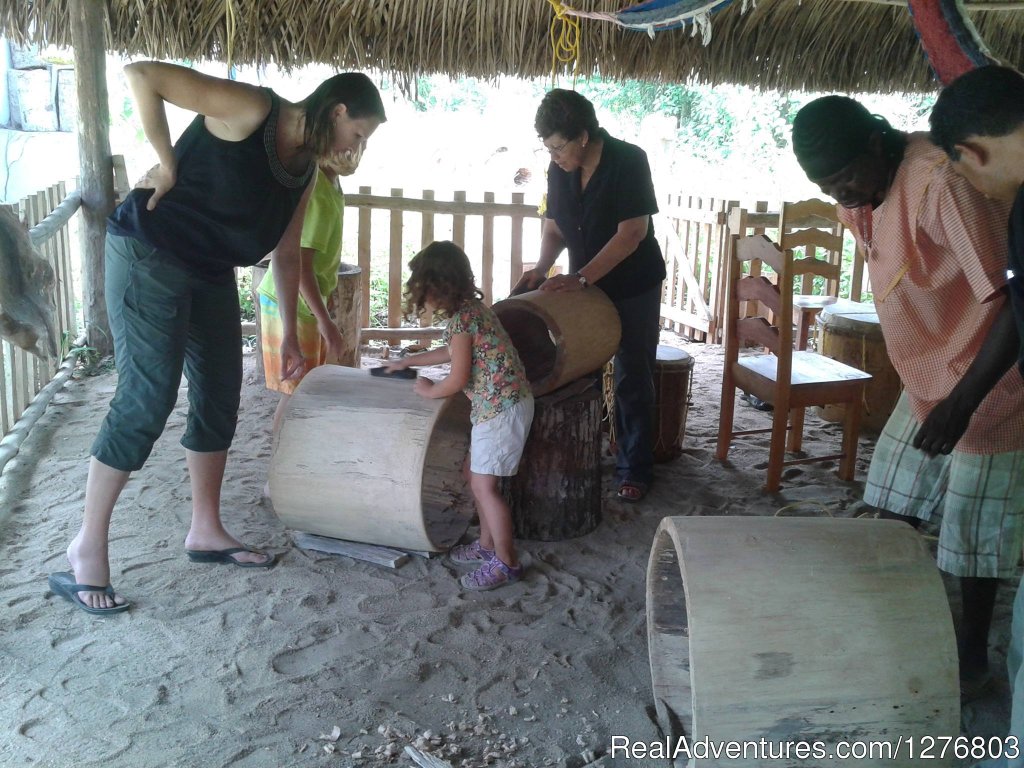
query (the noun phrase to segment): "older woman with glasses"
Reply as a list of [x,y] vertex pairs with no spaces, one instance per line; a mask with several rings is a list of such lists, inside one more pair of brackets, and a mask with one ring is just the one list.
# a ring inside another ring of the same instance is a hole
[[[535,129],[552,158],[548,171],[547,211],[543,225],[540,258],[535,268],[525,272],[513,292],[537,288],[558,292],[583,290],[592,285],[601,288],[616,305],[622,324],[622,340],[615,358],[615,407],[617,450],[618,497],[633,503],[643,498],[653,478],[653,445],[654,369],[658,339],[662,283],[666,275],[664,259],[655,236],[651,215],[658,211],[649,163],[643,149],[610,136],[598,123],[592,103],[583,96],[571,90],[553,89],[543,99],[535,116]],[[568,247],[571,273],[544,280],[554,261]]]

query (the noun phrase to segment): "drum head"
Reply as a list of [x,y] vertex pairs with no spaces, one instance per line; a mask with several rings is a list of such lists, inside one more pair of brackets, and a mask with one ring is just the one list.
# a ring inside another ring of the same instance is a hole
[[666,345],[657,345],[656,359],[657,363],[677,364],[685,365],[692,362],[692,357],[684,350]]
[[881,328],[877,313],[872,311],[848,312],[829,311],[830,307],[826,307],[822,312],[819,319],[820,324],[831,331],[872,338],[882,338]]

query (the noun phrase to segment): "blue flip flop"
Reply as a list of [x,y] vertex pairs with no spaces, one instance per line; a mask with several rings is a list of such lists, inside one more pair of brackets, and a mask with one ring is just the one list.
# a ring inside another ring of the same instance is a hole
[[123,612],[130,608],[130,603],[126,603],[109,608],[96,608],[86,605],[78,596],[79,592],[101,592],[111,597],[115,597],[115,590],[109,585],[103,587],[76,583],[74,574],[70,572],[57,572],[49,575],[48,584],[52,592],[67,600],[80,609],[88,613],[96,615],[105,615]]
[[[192,550],[186,549],[186,553],[190,561],[200,563],[228,564],[244,568],[270,568],[276,564],[277,556],[244,547],[234,547],[221,550]],[[261,562],[245,562],[237,560],[233,555],[246,552],[256,554],[267,555],[268,559]]]

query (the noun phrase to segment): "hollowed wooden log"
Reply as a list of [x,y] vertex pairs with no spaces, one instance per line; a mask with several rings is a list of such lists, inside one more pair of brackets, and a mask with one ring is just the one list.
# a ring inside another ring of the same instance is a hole
[[[663,519],[655,536],[647,572],[648,641],[655,703],[662,726],[674,744],[679,736],[722,743],[764,740],[776,745],[821,741],[831,750],[839,740],[895,743],[899,737],[958,736],[960,729],[958,663],[951,616],[942,582],[922,539],[913,529],[895,520],[732,517],[671,517]],[[787,766],[916,766],[906,749],[895,759],[886,759],[881,750],[865,759],[814,758],[781,760]],[[695,762],[700,765],[765,767],[768,763],[752,751],[741,759]],[[935,766],[952,766],[952,750],[942,759],[936,750]]]
[[508,298],[494,304],[493,309],[507,331],[523,362],[535,396],[547,394],[601,368],[617,351],[621,335],[621,326],[615,306],[600,289],[591,287],[580,291],[564,292],[548,292],[537,290]]
[[320,535],[412,550],[442,551],[458,540],[468,525],[468,516],[455,508],[466,484],[461,469],[469,447],[469,400],[460,394],[446,399],[425,399],[413,393],[413,381],[371,377],[367,371],[325,364],[306,374],[288,403],[270,464],[270,492],[275,511],[287,527]]

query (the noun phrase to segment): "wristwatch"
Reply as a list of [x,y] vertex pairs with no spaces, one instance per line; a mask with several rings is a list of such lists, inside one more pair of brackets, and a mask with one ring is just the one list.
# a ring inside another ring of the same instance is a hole
[[589,283],[586,277],[580,273],[576,273],[575,275],[578,279],[579,284],[584,288],[588,287]]

